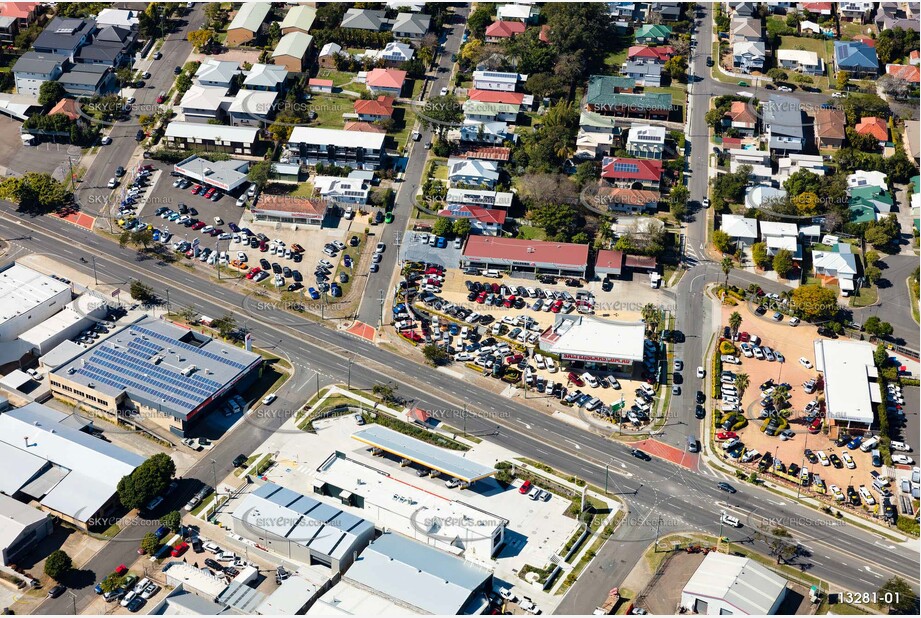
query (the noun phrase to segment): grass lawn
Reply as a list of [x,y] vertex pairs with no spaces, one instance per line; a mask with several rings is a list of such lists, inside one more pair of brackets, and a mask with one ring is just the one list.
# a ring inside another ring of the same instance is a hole
[[858,289],[859,295],[851,296],[849,300],[849,305],[856,308],[867,307],[872,305],[878,301],[878,289],[876,285],[873,285],[869,288],[862,288]]
[[678,83],[673,81],[672,85],[667,87],[647,87],[644,91],[648,93],[667,93],[672,95],[674,105],[675,104],[683,104],[686,93],[686,85]]
[[919,318],[919,304],[918,300],[919,290],[919,283],[913,279],[910,279],[908,284],[910,293],[910,303],[913,317],[916,322],[921,321]]
[[523,225],[519,227],[519,237],[528,240],[545,240],[546,236],[545,232],[542,228]]
[[438,161],[435,166],[434,175],[434,179],[446,182],[448,181],[448,168],[444,162]]
[[424,83],[424,79],[416,79],[414,80],[410,80],[412,84],[411,97],[414,100],[418,98],[422,91]]
[[609,53],[605,58],[604,63],[605,65],[616,69],[622,66],[626,62],[628,51],[628,49],[624,49]]
[[856,22],[841,22],[841,40],[852,40],[859,35],[872,36],[868,31],[875,33],[877,32],[876,27],[871,25],[862,25]]
[[317,77],[321,79],[331,79],[335,87],[341,87],[351,81],[355,78],[355,74],[339,71],[332,69],[321,69],[318,74]]
[[[394,120],[395,118],[394,132],[389,136],[395,141],[395,148],[399,151],[407,146],[412,130],[416,123],[416,115],[409,107],[398,105],[395,107]],[[398,110],[402,111],[402,118],[400,118]]]
[[315,189],[313,183],[309,182],[304,182],[298,184],[297,188],[288,195],[295,197],[303,197],[308,198],[313,196]]
[[803,50],[816,52],[822,59],[827,61],[828,46],[827,41],[812,38],[793,36],[781,36],[781,42],[780,49],[789,50]]
[[355,100],[350,97],[342,95],[318,94],[320,95],[314,95],[310,102],[310,109],[316,113],[317,117],[308,123],[311,127],[317,127],[341,129],[344,124],[343,113],[353,113],[354,109],[353,101]]

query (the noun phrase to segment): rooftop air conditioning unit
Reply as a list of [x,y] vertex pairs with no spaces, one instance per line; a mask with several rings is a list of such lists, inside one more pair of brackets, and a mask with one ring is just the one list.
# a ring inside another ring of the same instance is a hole
[[190,366],[182,370],[182,375],[187,377],[191,375],[197,369],[195,365],[190,365]]

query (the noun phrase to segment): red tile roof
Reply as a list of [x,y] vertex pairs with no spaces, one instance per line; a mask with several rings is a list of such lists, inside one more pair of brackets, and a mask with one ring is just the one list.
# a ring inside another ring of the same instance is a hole
[[0,16],[21,19],[26,19],[37,8],[40,3],[38,2],[0,2]]
[[407,72],[402,70],[377,68],[368,73],[366,81],[367,85],[374,88],[380,88],[401,89],[406,78]]
[[656,191],[611,187],[599,180],[601,185],[598,190],[598,197],[601,202],[607,205],[618,204],[637,206],[645,206],[648,204],[658,202],[660,198],[660,193]]
[[629,180],[640,180],[656,181],[660,180],[663,167],[661,160],[634,159],[614,157],[607,157],[603,159],[602,178]]
[[551,42],[549,37],[550,33],[550,25],[546,24],[541,27],[538,38],[542,42],[548,44]]
[[387,131],[383,128],[367,122],[353,122],[346,122],[344,126],[344,130],[349,131],[353,131],[383,134]]
[[333,80],[313,78],[308,81],[308,87],[327,87],[331,88],[334,84]]
[[738,138],[724,137],[722,140],[722,144],[725,149],[740,148],[742,143],[742,139]]
[[886,66],[887,74],[899,79],[916,84],[921,83],[921,69],[915,65],[904,65],[890,64]]
[[72,120],[78,119],[81,115],[75,101],[72,99],[63,98],[48,112],[48,115],[62,114],[65,115]]
[[272,211],[299,215],[306,219],[322,219],[328,208],[328,203],[325,199],[303,198],[286,195],[276,195],[262,193],[259,197],[253,212],[258,213],[266,211]]
[[361,115],[377,116],[390,118],[393,114],[394,98],[386,96],[380,96],[372,100],[363,99],[359,99],[354,102],[354,112]]
[[457,155],[458,157],[462,158],[497,161],[509,161],[511,149],[507,147],[488,147],[471,148]]
[[846,135],[845,128],[846,121],[844,110],[828,109],[819,109],[816,111],[815,122],[817,137],[833,139],[844,139]]
[[502,38],[509,38],[524,32],[526,27],[524,23],[519,21],[504,21],[500,20],[493,23],[486,29],[485,34],[487,37]]
[[610,250],[599,250],[597,256],[595,266],[596,270],[600,268],[615,270],[620,270],[623,268],[624,260],[624,253],[620,251]]
[[870,47],[875,48],[876,44],[876,40],[864,35],[858,35],[853,38],[854,42],[855,41],[861,42]]
[[490,90],[470,89],[467,94],[470,100],[489,103],[500,103],[516,105],[520,106],[523,102],[525,94],[516,92],[488,91]]
[[426,424],[431,417],[428,412],[418,407],[413,407],[408,413],[408,417],[412,420],[419,423]]
[[627,57],[629,61],[637,58],[657,60],[664,62],[676,54],[675,49],[671,46],[647,46],[638,45],[629,47]]
[[625,265],[629,268],[652,269],[656,268],[657,264],[657,259],[653,256],[649,256],[627,255],[625,261]]
[[756,116],[745,101],[733,101],[730,110],[725,114],[734,122],[753,124],[756,122]]
[[855,127],[856,133],[864,135],[871,135],[880,141],[887,141],[889,136],[888,126],[883,119],[876,117],[864,117]]
[[519,239],[499,238],[484,236],[469,236],[463,254],[467,258],[482,259],[503,259],[528,264],[542,263],[583,268],[587,266],[589,245]]
[[812,12],[816,13],[820,13],[823,11],[831,11],[832,2],[805,2],[801,4],[803,9]]
[[503,225],[506,219],[506,212],[502,210],[492,209],[488,209],[472,206],[468,206],[464,205],[453,209],[444,209],[439,211],[439,216],[455,218],[468,218],[483,223],[498,225]]

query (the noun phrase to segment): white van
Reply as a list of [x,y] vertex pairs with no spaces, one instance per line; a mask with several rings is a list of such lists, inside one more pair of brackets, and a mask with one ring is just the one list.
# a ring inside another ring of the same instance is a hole
[[654,388],[650,385],[644,382],[640,384],[640,388],[648,395],[652,396],[656,393],[655,392]]
[[490,278],[500,278],[501,276],[500,272],[496,270],[490,269],[484,271],[482,276]]
[[580,377],[590,386],[596,389],[599,385],[597,378],[588,372],[584,372]]
[[876,435],[867,440],[863,441],[859,448],[864,452],[869,452],[878,445],[879,439]]

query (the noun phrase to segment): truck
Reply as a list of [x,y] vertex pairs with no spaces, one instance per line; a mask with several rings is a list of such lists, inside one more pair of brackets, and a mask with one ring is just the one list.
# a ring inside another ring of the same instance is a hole
[[610,590],[606,599],[605,602],[594,610],[593,615],[609,615],[613,614],[620,600],[619,589],[616,587]]

